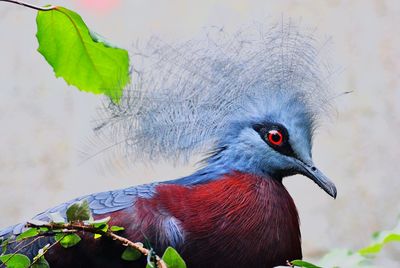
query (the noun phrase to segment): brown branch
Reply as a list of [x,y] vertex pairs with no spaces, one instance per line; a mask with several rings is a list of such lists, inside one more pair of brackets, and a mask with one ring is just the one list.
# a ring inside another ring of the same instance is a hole
[[[136,243],[131,241],[124,237],[120,236],[109,230],[105,231],[102,230],[89,225],[85,225],[85,224],[81,222],[61,223],[55,223],[51,222],[49,223],[37,224],[29,222],[26,225],[26,227],[31,228],[38,228],[45,227],[51,230],[62,230],[71,231],[71,230],[91,233],[94,234],[99,234],[106,237],[110,238],[119,242],[124,246],[132,248],[138,250],[142,254],[146,256],[150,255],[150,250],[143,247],[142,243]],[[167,268],[166,264],[160,257],[156,255],[155,257],[158,268]]]
[[50,11],[55,9],[57,7],[52,5],[47,7],[41,7],[29,4],[24,2],[13,0],[0,0],[0,2],[7,2],[23,6],[40,11]]

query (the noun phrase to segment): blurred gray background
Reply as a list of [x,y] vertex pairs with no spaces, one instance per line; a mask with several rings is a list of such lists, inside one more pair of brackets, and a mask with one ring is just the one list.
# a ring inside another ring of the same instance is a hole
[[[145,0],[108,1],[104,0],[55,1],[51,4],[62,5],[78,12],[89,26],[112,42],[129,50],[135,40],[147,40],[152,34],[168,40],[185,40],[197,35],[210,25],[220,26],[231,32],[253,21],[269,21],[283,17],[302,21],[304,25],[317,27],[318,32],[333,39],[331,55],[342,71],[335,77],[333,86],[337,92],[350,91],[354,93],[337,98],[334,114],[319,130],[315,140],[313,153],[316,164],[337,184],[338,200],[333,200],[308,179],[298,176],[287,178],[284,182],[295,200],[300,214],[305,258],[316,258],[331,248],[342,247],[357,248],[367,244],[373,231],[393,228],[400,213],[400,32],[400,2],[396,0],[310,1],[251,1],[227,0],[223,1]],[[129,167],[102,168],[95,157],[82,163],[81,151],[87,144],[96,110],[101,98],[69,87],[62,79],[56,79],[51,68],[37,51],[35,11],[21,7],[0,2],[0,83],[0,214],[0,228],[25,220],[47,208],[83,194],[129,186],[155,180],[164,180],[188,174],[194,170],[195,166],[175,167],[163,163],[141,164]],[[400,261],[398,247],[388,247],[384,262],[386,267],[396,267],[396,259]],[[37,4],[47,5],[49,1],[33,1]]]

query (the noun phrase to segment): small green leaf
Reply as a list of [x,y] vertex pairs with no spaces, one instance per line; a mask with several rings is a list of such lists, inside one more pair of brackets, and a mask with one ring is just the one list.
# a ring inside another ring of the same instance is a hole
[[96,94],[104,94],[110,97],[114,102],[118,103],[122,95],[123,88],[126,86],[130,79],[129,58],[127,51],[116,47],[104,41],[101,37],[88,29],[81,17],[77,13],[62,7],[56,7],[50,11],[39,11],[36,19],[37,25],[37,37],[39,44],[38,50],[45,58],[49,64],[53,67],[56,77],[63,77],[66,82],[77,87],[78,89]]
[[102,237],[102,235],[100,234],[94,234],[94,239],[98,239]]
[[186,265],[183,259],[182,258],[174,248],[170,247],[168,247],[164,253],[162,257],[162,258],[169,268],[186,268]]
[[90,224],[91,225],[95,228],[98,228],[103,225],[108,223],[110,221],[111,217],[109,215],[108,217],[96,220],[90,220],[85,222],[86,224]]
[[365,255],[376,254],[380,252],[385,244],[392,242],[400,242],[400,234],[390,233],[384,235],[383,239],[379,239],[378,242],[373,243],[368,246],[363,248],[358,251],[360,254]]
[[1,253],[0,255],[4,254],[7,250],[8,245],[9,241],[9,239],[4,239],[6,240],[2,240],[1,243]]
[[106,223],[105,225],[101,227],[101,231],[106,232],[108,231],[109,227],[108,223],[107,225]]
[[149,264],[151,263],[147,263],[145,268],[156,268],[156,265],[153,263]]
[[127,247],[124,251],[121,256],[122,259],[128,261],[134,261],[139,259],[142,255],[139,251],[130,247]]
[[322,267],[312,264],[312,263],[301,260],[294,260],[290,262],[293,266],[303,267],[308,268],[320,268]]
[[91,217],[91,213],[88,202],[87,200],[83,200],[85,201],[75,203],[73,204],[68,208],[66,213],[68,222],[77,221],[85,221],[90,219]]
[[30,267],[35,268],[50,268],[50,266],[46,259],[45,259],[44,256],[41,257]]
[[49,230],[49,228],[47,227],[41,227],[37,229],[41,232],[48,232]]
[[59,241],[62,247],[67,248],[74,246],[81,241],[81,238],[76,234],[68,234],[58,233],[60,234],[56,234],[55,239]]
[[381,251],[385,244],[393,242],[400,242],[400,220],[398,224],[394,229],[374,233],[372,237],[373,238],[373,242],[369,245],[359,250],[358,253],[362,255],[370,255],[379,253]]
[[8,254],[0,256],[0,261],[4,264],[6,264],[6,267],[9,268],[25,268],[29,267],[31,263],[30,259],[26,256],[22,254]]
[[28,238],[37,236],[39,233],[39,231],[35,228],[31,228],[27,230],[22,233],[16,237],[16,241],[18,241]]
[[111,226],[110,229],[112,232],[116,232],[125,230],[125,228],[124,227],[116,226]]
[[324,267],[340,267],[365,268],[370,267],[369,264],[370,264],[370,260],[361,255],[357,252],[353,252],[349,250],[345,249],[335,249],[333,250],[332,250],[322,258],[318,264],[319,266]]
[[109,226],[107,224],[103,223],[95,223],[97,224],[93,224],[92,226],[97,229],[101,229],[100,230],[106,227],[107,226]]
[[[99,222],[92,225],[95,228],[104,232],[107,232],[108,230],[108,224],[101,222]],[[101,237],[103,235],[101,234],[94,234],[94,239],[97,239]],[[108,223],[108,220],[107,221]]]

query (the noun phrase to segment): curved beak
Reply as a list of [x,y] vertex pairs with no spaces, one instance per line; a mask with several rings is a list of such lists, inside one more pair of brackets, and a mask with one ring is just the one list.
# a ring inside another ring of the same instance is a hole
[[333,182],[332,182],[318,169],[313,165],[313,163],[309,164],[304,162],[300,160],[297,160],[300,167],[300,171],[299,172],[303,175],[311,179],[312,180],[321,188],[328,194],[334,198],[336,198],[337,194],[337,191],[335,186]]

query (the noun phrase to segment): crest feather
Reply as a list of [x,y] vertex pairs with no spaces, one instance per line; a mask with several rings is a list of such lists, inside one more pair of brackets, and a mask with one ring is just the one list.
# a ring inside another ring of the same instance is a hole
[[225,130],[233,121],[244,120],[261,115],[276,106],[277,102],[295,98],[302,106],[314,125],[319,114],[327,107],[329,95],[327,90],[328,86],[329,70],[320,57],[320,51],[325,44],[319,44],[313,37],[313,32],[301,29],[290,23],[281,23],[269,28],[262,25],[253,26],[231,35],[227,34],[221,29],[213,29],[207,32],[206,38],[196,39],[178,44],[168,44],[156,38],[152,38],[145,47],[132,56],[133,67],[132,84],[125,91],[121,104],[106,103],[105,107],[106,117],[95,131],[110,144],[110,148],[120,150],[127,156],[136,160],[140,158],[154,160],[166,159],[175,162],[189,159],[192,155],[210,150]]

